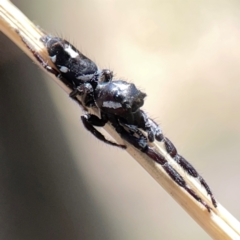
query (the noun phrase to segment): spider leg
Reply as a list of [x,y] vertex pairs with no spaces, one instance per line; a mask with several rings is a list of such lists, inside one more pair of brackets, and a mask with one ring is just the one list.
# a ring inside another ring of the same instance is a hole
[[[50,66],[47,61],[45,61],[41,55],[40,55],[38,51],[36,51],[26,39],[22,36],[18,30],[16,30],[17,33],[20,37],[22,41],[30,51],[38,62],[40,63],[43,68],[47,70],[47,71],[63,81],[64,81],[61,74],[55,69]],[[70,98],[71,98],[75,101],[82,107],[82,104],[80,100],[76,97],[77,95],[75,91],[77,90],[74,90],[69,94]]]
[[205,189],[208,195],[209,195],[214,206],[215,207],[217,207],[217,203],[210,188],[204,179],[199,174],[193,166],[184,158],[180,155],[178,153],[176,148],[173,144],[169,139],[165,137],[164,140],[166,149],[168,153],[183,169],[191,176],[198,179],[201,184]]
[[162,166],[162,167],[172,180],[186,191],[196,200],[202,204],[208,211],[209,212],[211,211],[211,207],[196,194],[187,184],[181,175],[170,165],[166,159],[155,150],[151,147],[149,147],[147,140],[147,139],[139,129],[134,125],[132,125],[124,124],[124,127],[128,128],[129,131],[135,133],[139,135],[139,138],[135,137],[121,126],[119,126],[115,125],[115,128],[118,127],[117,131],[120,135],[120,136],[131,144],[135,147],[143,152],[156,162]]
[[99,72],[101,73],[97,72],[98,78],[99,80],[97,81],[104,82],[108,82],[112,81],[113,77],[113,72],[111,70],[107,69],[103,69]]
[[148,134],[148,138],[150,142],[156,138],[156,140],[160,141],[164,141],[166,149],[168,153],[185,171],[191,176],[198,179],[201,184],[205,189],[207,193],[210,197],[214,207],[217,207],[217,204],[212,192],[210,188],[204,179],[199,174],[193,166],[184,158],[180,155],[178,153],[176,148],[171,141],[162,134],[162,131],[158,124],[153,120],[149,118],[148,117],[144,111],[141,111],[141,116],[143,117],[145,125],[145,128],[143,128]]
[[121,145],[106,139],[104,135],[97,130],[94,126],[96,126],[103,127],[106,123],[106,121],[97,117],[97,116],[90,114],[86,114],[82,116],[81,115],[81,119],[84,126],[88,131],[92,133],[95,137],[101,141],[102,141],[107,144],[114,146],[119,147],[123,149],[126,149],[126,147],[125,145]]
[[30,51],[36,59],[42,66],[44,68],[49,72],[56,76],[56,77],[60,78],[60,73],[55,69],[50,66],[47,62],[48,61],[45,61],[39,53],[39,52],[34,49],[31,45],[21,34],[17,29],[16,31],[20,37],[22,41]]
[[128,130],[133,134],[137,133],[136,134],[140,137],[138,138],[141,138],[147,142],[148,140],[147,138],[137,126],[128,124],[124,124],[125,128],[126,126]]
[[152,127],[154,130],[154,135],[156,139],[156,140],[161,142],[164,138],[164,136],[162,132],[162,129],[160,127],[153,119],[149,118],[149,122]]
[[205,207],[207,208],[208,212],[209,212],[212,210],[210,206],[197,195],[187,184],[181,175],[168,163],[166,159],[152,148],[150,147],[148,147],[145,152],[147,155],[153,159],[162,166],[166,173],[170,176],[173,181],[181,187],[185,189],[193,198],[199,202]]
[[[144,152],[147,147],[148,147],[147,141],[148,141],[145,135],[134,125],[123,124],[123,126],[129,131],[127,131],[121,126],[120,125],[118,126],[115,125],[116,132],[117,131],[120,135],[120,136],[131,144],[139,150]],[[138,136],[139,137],[135,137],[134,134],[137,134]]]
[[135,120],[137,121],[135,125],[136,125],[141,128],[145,131],[147,132],[148,138],[150,142],[153,142],[155,138],[159,141],[162,141],[164,137],[163,136],[162,131],[158,124],[148,117],[146,113],[142,110],[138,110],[134,115]]
[[76,102],[86,111],[87,111],[87,109],[83,104],[77,97],[79,94],[79,92],[77,88],[73,90],[69,93],[69,97]]

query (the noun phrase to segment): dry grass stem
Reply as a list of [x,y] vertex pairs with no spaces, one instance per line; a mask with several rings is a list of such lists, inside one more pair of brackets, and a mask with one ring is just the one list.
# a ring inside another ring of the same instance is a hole
[[[231,214],[218,203],[218,207],[216,210],[213,206],[213,211],[210,213],[200,204],[195,200],[174,182],[170,178],[159,164],[157,164],[143,153],[137,150],[126,142],[123,143],[127,145],[128,153],[157,181],[190,215],[213,239],[240,239],[240,224]],[[0,0],[0,30],[7,36],[29,56],[34,61],[39,64],[26,47],[19,36],[16,32],[17,29],[21,34],[32,46],[34,48],[41,53],[42,57],[50,63],[47,52],[43,45],[38,39],[45,34],[20,12],[10,1],[4,0]],[[206,195],[205,191],[196,180],[188,176],[183,171],[166,152],[164,146],[153,144],[154,147],[176,168],[185,179],[188,185],[194,189],[201,198],[211,206],[212,206],[210,199]],[[124,142],[110,125],[106,125],[105,129],[119,144]],[[71,90],[58,79],[51,75],[54,80],[69,94]]]

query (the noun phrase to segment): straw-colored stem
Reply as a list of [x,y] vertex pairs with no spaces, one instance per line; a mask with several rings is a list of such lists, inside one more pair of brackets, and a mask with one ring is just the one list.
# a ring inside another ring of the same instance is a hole
[[[199,203],[188,194],[169,177],[160,165],[155,162],[147,156],[130,145],[126,142],[123,142],[127,147],[128,153],[165,189],[189,214],[213,239],[240,239],[240,223],[218,203],[218,207],[213,209],[210,213]],[[43,45],[38,39],[45,34],[23,15],[10,1],[4,0],[0,0],[0,30],[14,42],[29,56],[36,62],[36,60],[24,44],[19,36],[16,32],[17,29],[21,34],[31,45],[35,49],[40,52],[42,57],[50,63],[47,52]],[[211,206],[212,206],[211,202],[206,195],[205,191],[196,180],[188,176],[183,171],[167,153],[162,145],[153,144],[153,147],[162,154],[166,158],[181,175],[183,175],[188,185],[206,202]],[[123,141],[111,126],[107,124],[105,129],[117,142],[122,143]],[[71,90],[58,79],[51,75],[56,82],[69,94]]]

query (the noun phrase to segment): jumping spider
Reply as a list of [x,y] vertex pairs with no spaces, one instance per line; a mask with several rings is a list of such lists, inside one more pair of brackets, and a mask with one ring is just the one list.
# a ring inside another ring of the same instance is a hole
[[[216,201],[206,181],[201,177],[193,166],[177,152],[177,150],[171,141],[163,135],[162,131],[158,124],[150,118],[147,115],[141,108],[143,105],[146,94],[137,89],[135,85],[122,80],[113,80],[113,75],[111,71],[107,69],[100,70],[95,63],[85,56],[67,41],[63,39],[46,35],[40,39],[46,47],[50,58],[57,69],[50,67],[37,51],[35,51],[23,37],[22,39],[26,45],[36,58],[46,70],[50,72],[59,78],[68,86],[73,90],[70,94],[71,98],[79,102],[77,96],[80,96],[81,104],[85,107],[98,109],[100,113],[100,118],[96,115],[88,113],[80,117],[86,129],[92,133],[98,139],[108,144],[122,148],[126,148],[126,145],[121,145],[106,139],[104,135],[99,132],[94,126],[102,127],[108,122],[112,125],[121,137],[132,145],[146,154],[161,165],[169,176],[180,186],[184,188],[190,195],[206,207],[209,213],[211,209],[186,183],[182,176],[170,165],[164,157],[159,154],[156,150],[149,146],[148,141],[153,143],[154,139],[164,142],[166,150],[171,157],[191,176],[198,179],[210,197],[214,206],[217,207]],[[147,133],[147,138],[141,130]]]

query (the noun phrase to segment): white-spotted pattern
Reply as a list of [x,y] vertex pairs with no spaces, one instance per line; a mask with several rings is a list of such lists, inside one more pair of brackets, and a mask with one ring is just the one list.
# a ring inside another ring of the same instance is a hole
[[71,58],[77,58],[75,57],[79,56],[78,52],[74,51],[71,46],[72,45],[67,45],[64,49],[69,55]]
[[76,77],[76,79],[78,79],[84,81],[90,80],[93,76],[93,74],[88,74],[86,75],[81,75]]
[[66,67],[64,65],[63,67],[62,65],[59,69],[61,72],[66,73],[70,70]]
[[50,56],[51,61],[54,63],[56,62],[56,55],[52,56],[53,57]]
[[128,90],[129,85],[127,84],[120,84],[116,85],[113,83],[115,85],[116,89],[120,89],[120,91],[123,91]]
[[123,105],[118,102],[108,101],[104,101],[103,103],[103,107],[111,108],[115,109],[119,108],[123,107],[121,106]]

